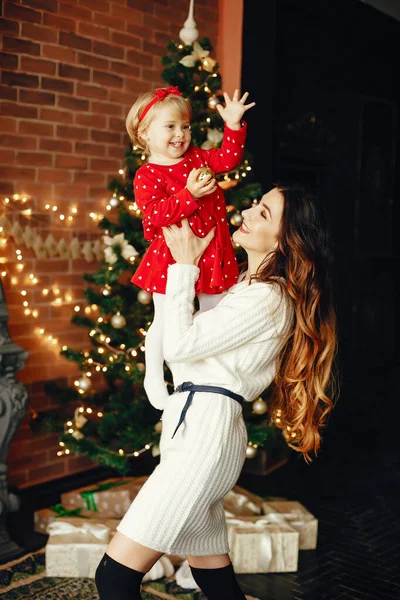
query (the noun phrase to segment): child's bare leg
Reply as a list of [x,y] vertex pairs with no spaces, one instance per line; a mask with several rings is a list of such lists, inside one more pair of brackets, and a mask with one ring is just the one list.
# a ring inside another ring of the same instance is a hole
[[199,302],[200,308],[200,312],[202,313],[212,309],[221,301],[225,294],[206,294],[200,291],[197,295]]
[[159,410],[163,410],[167,399],[169,395],[164,380],[164,374],[163,365],[164,361],[163,350],[163,327],[165,294],[153,293],[154,311],[154,320],[147,333],[145,341],[145,355],[146,369],[144,381],[144,387],[149,400],[152,405]]

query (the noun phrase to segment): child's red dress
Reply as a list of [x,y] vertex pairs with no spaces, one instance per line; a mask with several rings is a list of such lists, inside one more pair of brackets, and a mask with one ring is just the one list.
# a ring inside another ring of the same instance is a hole
[[246,135],[246,123],[238,130],[232,130],[225,126],[222,148],[206,150],[196,147],[190,146],[181,161],[173,165],[158,165],[148,162],[137,170],[134,180],[135,201],[143,214],[144,237],[151,243],[131,281],[139,287],[151,293],[165,293],[168,266],[175,262],[165,241],[161,227],[179,223],[183,218],[187,218],[194,233],[203,238],[216,225],[215,235],[199,261],[200,274],[195,290],[208,294],[218,294],[235,284],[238,277],[238,267],[227,221],[224,195],[219,185],[215,192],[198,199],[194,199],[186,187],[187,177],[192,169],[207,166],[216,174],[230,171],[238,166],[242,160]]

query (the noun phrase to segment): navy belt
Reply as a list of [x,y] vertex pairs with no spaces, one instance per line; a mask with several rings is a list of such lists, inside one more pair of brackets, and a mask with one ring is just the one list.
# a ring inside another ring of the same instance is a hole
[[206,385],[196,385],[191,382],[185,382],[175,388],[174,393],[178,393],[188,391],[190,392],[181,413],[178,424],[173,434],[172,439],[175,435],[185,418],[186,414],[196,392],[208,392],[215,393],[230,397],[241,404],[244,400],[243,397],[227,389],[221,387]]

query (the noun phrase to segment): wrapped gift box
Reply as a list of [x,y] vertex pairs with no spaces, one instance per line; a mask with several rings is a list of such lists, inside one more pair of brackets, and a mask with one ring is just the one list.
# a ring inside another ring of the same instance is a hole
[[132,501],[136,496],[146,480],[148,476],[133,478],[118,478],[108,479],[95,485],[87,486],[65,493],[61,495],[61,502],[62,506],[69,510],[80,508],[82,516],[91,516],[100,513],[102,517],[107,516],[111,518],[122,518],[129,508]]
[[262,506],[263,511],[265,515],[277,514],[284,518],[287,523],[294,529],[299,532],[299,550],[315,549],[317,547],[318,521],[302,504],[296,501],[276,501],[274,502],[264,502]]
[[253,516],[262,514],[262,507],[264,499],[238,486],[235,486],[223,499],[225,514],[227,517],[234,516]]
[[228,539],[230,548],[230,556],[235,572],[239,573],[296,572],[298,564],[299,533],[277,515],[272,516],[227,518]]
[[96,569],[107,548],[111,534],[110,528],[101,523],[97,523],[92,520],[82,519],[83,523],[79,525],[70,523],[65,520],[58,519],[48,526],[49,538],[45,548],[46,572],[47,577],[81,577],[94,578]]
[[[59,519],[62,520],[66,520],[74,524],[78,524],[83,523],[86,519],[90,519],[93,515],[89,517],[81,517],[81,513],[80,509],[69,511],[60,505],[54,507],[42,509],[34,512],[34,531],[41,533],[47,533],[47,529],[50,524]],[[112,526],[112,533],[115,533],[116,527],[121,520],[108,517],[106,514],[100,513],[95,513],[95,521],[102,523],[108,526]]]

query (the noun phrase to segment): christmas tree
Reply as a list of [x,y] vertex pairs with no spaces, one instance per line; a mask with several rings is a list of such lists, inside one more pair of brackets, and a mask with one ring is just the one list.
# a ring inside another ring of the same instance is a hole
[[[62,354],[78,366],[83,375],[75,381],[75,388],[62,388],[54,384],[47,385],[47,392],[61,405],[57,415],[35,414],[32,424],[33,428],[41,431],[62,428],[59,455],[72,452],[89,456],[96,462],[117,469],[122,475],[129,472],[132,457],[137,457],[149,450],[156,456],[161,428],[160,413],[150,405],[143,390],[144,364],[144,344],[146,332],[152,321],[153,311],[151,295],[131,284],[130,280],[148,246],[143,236],[140,210],[135,202],[132,183],[135,172],[145,162],[145,157],[137,147],[126,150],[124,167],[120,172],[120,176],[109,183],[111,194],[106,214],[99,223],[104,243],[104,258],[97,273],[85,276],[86,283],[85,296],[90,309],[85,315],[77,314],[72,319],[73,325],[88,328],[90,349],[85,350],[63,347]],[[220,147],[223,135],[223,121],[215,107],[223,102],[221,78],[216,61],[212,57],[212,46],[206,37],[190,44],[171,41],[162,62],[163,66],[162,76],[167,84],[177,86],[191,104],[193,111],[192,128],[192,144],[203,148]],[[241,210],[250,206],[261,197],[260,185],[251,181],[251,157],[247,152],[241,165],[236,169],[219,177],[219,184],[224,190],[227,203],[227,216],[232,231],[242,223]],[[249,441],[248,458],[254,457],[259,446],[275,446],[282,443],[280,432],[269,424],[265,398],[259,398],[254,403],[243,406]],[[165,366],[166,381],[172,393],[171,375]],[[245,258],[242,248],[236,247],[239,263]]]

